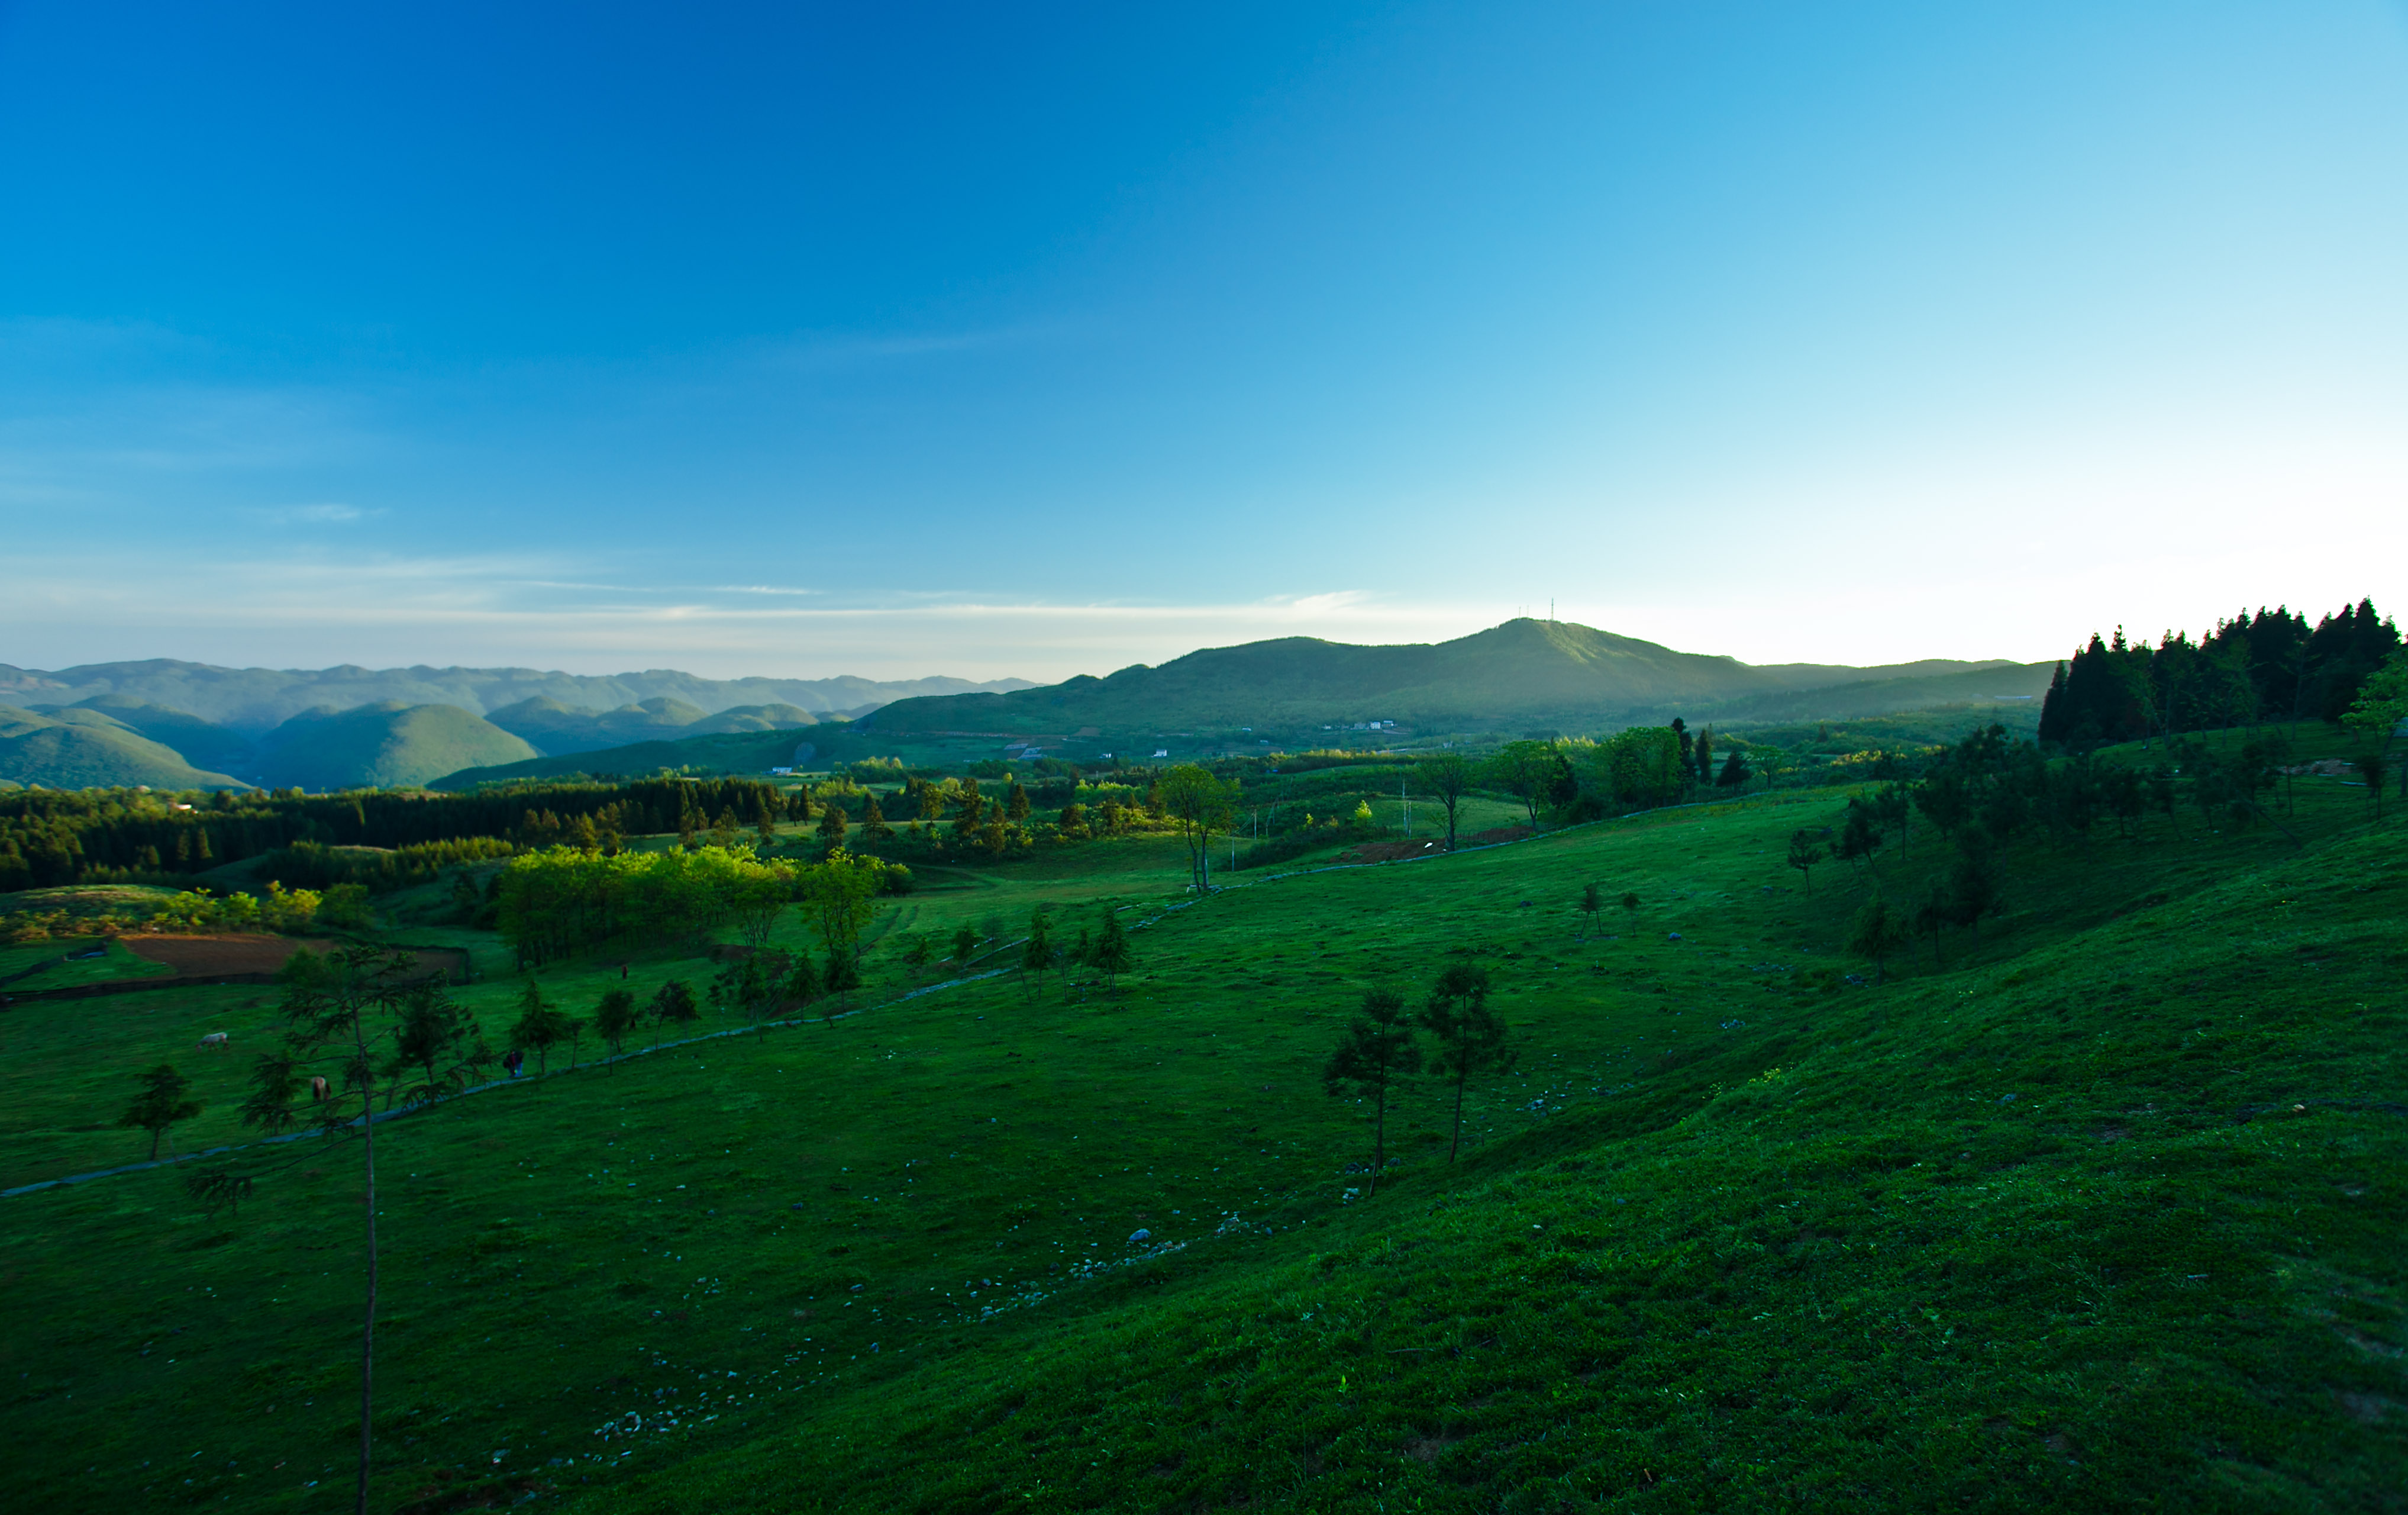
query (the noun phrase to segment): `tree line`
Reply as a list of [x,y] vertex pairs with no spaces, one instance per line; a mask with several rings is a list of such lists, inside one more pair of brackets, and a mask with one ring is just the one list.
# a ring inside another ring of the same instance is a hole
[[2110,641],[2096,634],[2056,671],[2043,702],[2039,735],[2042,743],[2077,748],[2252,725],[2267,719],[2343,721],[2372,676],[2402,646],[2392,619],[2379,615],[2370,599],[2324,616],[2314,626],[2286,607],[2241,613],[2194,642],[2186,632],[2167,631],[2157,645],[2128,641],[2119,627]]

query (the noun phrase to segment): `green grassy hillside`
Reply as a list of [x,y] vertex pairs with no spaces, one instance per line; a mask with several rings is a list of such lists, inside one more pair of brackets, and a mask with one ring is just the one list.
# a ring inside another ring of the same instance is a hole
[[263,741],[257,761],[267,783],[316,789],[420,785],[464,768],[523,760],[538,755],[525,741],[452,705],[405,706],[389,701],[344,711],[308,712],[283,724]]
[[[2408,1450],[2399,971],[2403,931],[2396,822],[2372,828],[2361,791],[2316,779],[2284,819],[2307,844],[2153,814],[2133,836],[2015,848],[2005,916],[1896,962],[1887,985],[1834,949],[1870,890],[1908,894],[1942,855],[1927,832],[1869,872],[1819,868],[1811,895],[1782,856],[1790,831],[1837,818],[1831,793],[1654,814],[1455,858],[1252,883],[1180,909],[1178,844],[1141,839],[968,871],[888,909],[856,1015],[523,1082],[380,1128],[385,1271],[378,1509],[438,1509],[537,1494],[592,1510],[1793,1508],[2396,1509]],[[236,1216],[204,1217],[160,1171],[6,1198],[11,1282],[45,1306],[0,1324],[22,1451],[0,1469],[0,1498],[47,1508],[328,1509],[345,1502],[358,1271],[357,1148],[308,1153]],[[189,1050],[210,1029],[254,1051],[274,1035],[268,993],[233,988],[11,1009],[0,1184],[138,1158],[141,1138],[107,1126],[135,1068],[168,1058],[194,1073],[210,1107],[178,1141],[236,1141],[242,1060]],[[1320,1061],[1366,986],[1420,987],[1464,960],[1489,967],[1521,1060],[1469,1090],[1465,1160],[1444,1162],[1445,1094],[1424,1081],[1391,1114],[1392,1173],[1367,1199],[1368,1110],[1321,1091]],[[968,926],[1007,940],[1040,902],[1073,933],[1125,906],[1140,962],[1120,997],[1008,975],[913,993],[896,945]],[[669,951],[546,969],[545,992],[581,1012],[606,988],[707,978],[707,962]],[[498,1036],[516,986],[492,937],[448,928],[408,937],[471,948],[488,978],[459,991]],[[1585,882],[1640,897],[1582,940]]]
[[[1092,727],[1102,732],[1254,729],[1289,733],[1368,720],[1394,720],[1415,731],[1484,731],[1541,724],[1586,730],[1636,708],[1702,705],[1793,690],[1800,679],[1861,680],[1874,670],[1757,670],[1727,657],[1692,654],[1568,623],[1518,619],[1468,637],[1437,644],[1357,646],[1297,637],[1200,651],[1165,664],[999,695],[960,695],[899,700],[873,714],[862,725],[882,734],[957,730],[1066,735]],[[1912,689],[1925,679],[1894,680],[1884,709],[1906,709],[1956,696]],[[1942,683],[1962,677],[1965,665],[1949,665]]]
[[227,774],[195,768],[179,753],[96,710],[60,711],[50,715],[0,706],[0,776],[22,785],[59,788],[148,786],[157,789],[179,790],[248,787],[242,781]]

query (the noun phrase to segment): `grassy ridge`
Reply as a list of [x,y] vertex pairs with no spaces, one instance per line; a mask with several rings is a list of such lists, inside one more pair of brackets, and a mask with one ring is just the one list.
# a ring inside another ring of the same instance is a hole
[[[2399,879],[2354,790],[2302,784],[2296,825],[2318,850],[2153,817],[2137,839],[2017,852],[2010,919],[1885,988],[1835,990],[1842,927],[1870,882],[1823,870],[1810,897],[1780,857],[1788,830],[1837,810],[1829,792],[1608,824],[1453,858],[1254,884],[1167,914],[1183,864],[1175,843],[1137,839],[958,876],[905,904],[891,931],[1016,925],[1041,900],[1077,926],[1133,904],[1141,970],[1119,1002],[994,978],[918,997],[882,950],[865,1015],[505,1089],[380,1129],[388,1279],[378,1508],[549,1490],[602,1508],[1169,1508],[1237,1502],[1369,1508],[1860,1503],[2381,1508],[2401,1465],[2398,1185]],[[340,1494],[357,1285],[356,1150],[309,1156],[236,1218],[198,1216],[157,1172],[7,1200],[7,1267],[33,1311],[0,1325],[24,1454],[0,1468],[0,1498],[53,1508],[333,1508]],[[200,1075],[213,1109],[179,1140],[222,1137],[239,1067],[188,1052],[201,1029],[262,1041],[273,1014],[257,991],[205,990],[8,1011],[7,1182],[138,1158],[138,1138],[107,1129],[129,1068],[171,1056]],[[1524,1057],[1517,1075],[1473,1089],[1468,1162],[1444,1169],[1442,1097],[1425,1086],[1392,1117],[1393,1183],[1364,1203],[1365,1111],[1319,1092],[1319,1060],[1363,986],[1421,982],[1461,953],[1491,965]],[[1585,943],[1571,902],[1591,879],[1643,898]],[[588,962],[541,976],[574,1009],[622,981],[616,965]],[[632,988],[709,970],[666,954],[629,964]],[[497,1028],[514,986],[498,977],[463,993]],[[1925,841],[1879,874],[1895,890],[1939,859]],[[412,932],[464,944],[500,967],[491,938]]]

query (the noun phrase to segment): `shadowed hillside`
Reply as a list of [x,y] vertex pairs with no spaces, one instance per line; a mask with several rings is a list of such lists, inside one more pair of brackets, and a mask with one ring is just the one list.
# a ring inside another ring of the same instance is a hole
[[282,724],[263,742],[259,764],[268,783],[316,789],[419,785],[466,768],[538,757],[527,742],[452,705],[404,706],[393,700],[345,711],[308,712]]
[[19,784],[55,788],[144,786],[167,790],[248,787],[240,779],[194,767],[177,752],[97,711],[73,710],[48,715],[0,706],[0,773]]

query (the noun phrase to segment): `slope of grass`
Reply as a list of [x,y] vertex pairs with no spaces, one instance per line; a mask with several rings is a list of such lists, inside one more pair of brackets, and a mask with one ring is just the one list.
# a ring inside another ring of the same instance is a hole
[[[674,1049],[494,1091],[379,1128],[386,1277],[378,1508],[453,1508],[488,1493],[581,1495],[591,1508],[1745,1508],[1799,1505],[2240,1508],[2393,1508],[2401,1464],[2399,1042],[2400,873],[2350,793],[2301,788],[2295,825],[2313,848],[2153,818],[2137,838],[2018,849],[2009,917],[1881,989],[1841,989],[1835,945],[1867,888],[1904,888],[1938,857],[1927,839],[1861,880],[1826,871],[1810,897],[1781,858],[1787,831],[1837,810],[1828,793],[1664,814],[1455,858],[1249,885],[1178,910],[1178,844],[1130,840],[982,871],[896,908],[859,1017]],[[357,1147],[308,1147],[237,1217],[196,1214],[164,1172],[12,1198],[0,1245],[24,1310],[0,1328],[22,1453],[0,1468],[0,1497],[31,1508],[333,1508],[345,1500],[358,1262]],[[194,1063],[196,1029],[265,1039],[274,1010],[257,991],[201,990],[125,1016],[33,1004],[5,1017],[7,1183],[140,1156],[133,1133],[107,1131],[133,1069],[165,1056],[193,1067],[212,1107],[179,1142],[233,1138],[239,1060]],[[1368,1110],[1320,1091],[1320,1059],[1366,985],[1417,985],[1466,957],[1493,969],[1521,1064],[1469,1090],[1466,1161],[1444,1165],[1445,1095],[1425,1082],[1391,1111],[1392,1174],[1367,1200]],[[1127,905],[1141,965],[1120,995],[990,978],[909,998],[892,943],[986,923],[1006,938],[1042,902],[1073,931]],[[538,982],[571,1007],[709,967],[668,954],[549,970]],[[410,938],[473,945],[489,977],[461,993],[498,1031],[516,988],[491,937],[427,928]],[[1574,902],[1588,880],[1642,896],[1586,938]]]

